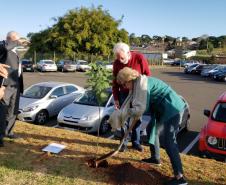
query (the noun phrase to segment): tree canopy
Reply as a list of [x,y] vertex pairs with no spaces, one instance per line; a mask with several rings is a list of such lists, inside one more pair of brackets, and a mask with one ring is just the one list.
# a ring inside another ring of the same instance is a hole
[[85,8],[84,7],[73,9],[69,11],[63,17],[53,18],[56,22],[53,26],[46,29],[37,33],[31,33],[28,35],[31,39],[31,43],[30,52],[33,52],[35,50],[42,52],[50,52],[54,51],[65,54],[71,57],[76,53],[90,53],[88,54],[107,56],[111,54],[113,46],[116,42],[122,41],[128,43],[128,32],[124,29],[118,29],[123,19],[115,20],[105,9],[104,11],[100,5],[99,7]]

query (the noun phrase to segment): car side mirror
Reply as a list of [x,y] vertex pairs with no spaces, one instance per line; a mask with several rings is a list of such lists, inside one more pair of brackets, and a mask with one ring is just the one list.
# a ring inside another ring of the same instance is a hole
[[51,94],[50,99],[56,99],[58,97],[56,95],[52,95]]
[[208,117],[209,117],[211,112],[210,111],[210,110],[205,109],[204,111],[204,115]]

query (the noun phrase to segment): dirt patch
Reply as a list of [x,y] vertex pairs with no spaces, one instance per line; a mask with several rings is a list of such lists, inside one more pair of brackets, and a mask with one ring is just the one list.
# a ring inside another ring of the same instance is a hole
[[134,164],[128,163],[121,163],[123,164],[116,165],[112,165],[108,167],[108,171],[107,172],[110,178],[110,182],[111,184],[120,185],[162,185],[165,181],[169,179],[169,178],[163,175],[154,169],[150,167],[151,166],[146,164],[140,163],[132,163]]

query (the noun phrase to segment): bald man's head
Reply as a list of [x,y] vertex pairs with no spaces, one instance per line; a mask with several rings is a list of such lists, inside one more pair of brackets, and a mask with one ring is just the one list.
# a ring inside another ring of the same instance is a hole
[[20,37],[18,33],[14,31],[10,31],[9,33],[8,31],[7,38],[6,37],[7,41],[16,41],[20,39]]

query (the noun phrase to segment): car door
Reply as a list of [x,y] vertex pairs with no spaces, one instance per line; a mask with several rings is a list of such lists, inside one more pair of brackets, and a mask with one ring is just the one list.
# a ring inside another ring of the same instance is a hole
[[55,115],[57,115],[61,109],[65,106],[66,102],[65,96],[65,92],[64,87],[60,87],[56,88],[50,95],[49,98],[52,99],[53,99],[51,103],[50,102],[49,111],[53,117],[54,114]]

